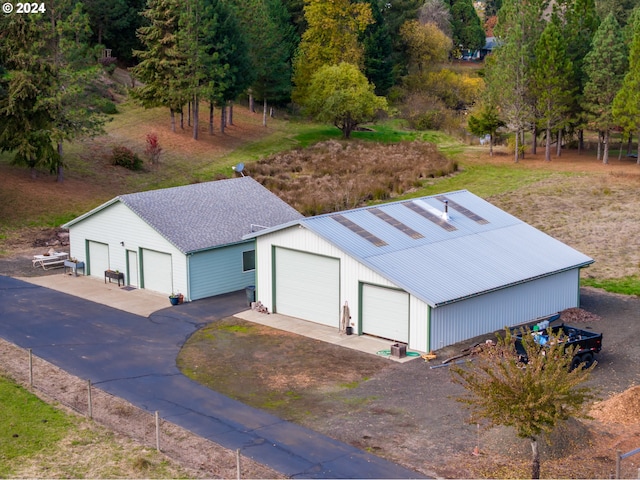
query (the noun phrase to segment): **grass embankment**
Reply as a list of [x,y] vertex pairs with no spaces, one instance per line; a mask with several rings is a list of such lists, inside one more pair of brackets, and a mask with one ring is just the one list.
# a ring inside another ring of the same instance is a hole
[[145,449],[129,441],[116,437],[110,432],[85,419],[67,413],[43,401],[12,381],[0,376],[0,473],[0,478],[172,478],[187,476],[185,471],[169,463],[160,455],[153,450]]

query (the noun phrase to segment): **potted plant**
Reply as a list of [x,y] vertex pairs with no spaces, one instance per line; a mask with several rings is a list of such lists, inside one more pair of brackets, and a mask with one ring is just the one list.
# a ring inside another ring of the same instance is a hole
[[169,297],[170,303],[173,305],[178,305],[180,300],[180,294],[172,293]]

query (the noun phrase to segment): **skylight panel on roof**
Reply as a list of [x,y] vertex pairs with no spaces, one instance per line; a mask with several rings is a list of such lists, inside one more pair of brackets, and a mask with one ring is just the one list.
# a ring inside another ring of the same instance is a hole
[[449,206],[457,211],[466,217],[474,221],[479,224],[486,224],[491,223],[482,217],[471,211],[465,207],[450,199],[443,195],[437,197],[436,198],[444,203],[447,202]]
[[404,233],[414,239],[425,238],[422,234],[414,230],[385,212],[376,207],[371,208],[367,210],[376,216]]
[[432,211],[426,209],[429,208],[435,210],[426,203],[424,207],[418,204],[417,201],[409,201],[407,202],[403,202],[403,205],[418,214],[434,223],[447,231],[451,232],[457,230],[457,228]]
[[373,244],[378,247],[389,245],[385,241],[377,237],[371,233],[347,218],[340,214],[336,214],[331,216],[334,220],[360,236]]

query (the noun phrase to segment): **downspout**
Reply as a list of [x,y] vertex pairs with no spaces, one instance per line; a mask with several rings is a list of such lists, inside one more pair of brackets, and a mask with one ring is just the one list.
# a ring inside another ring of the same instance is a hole
[[190,259],[192,258],[192,254],[190,252],[186,257],[186,274],[187,292],[188,292],[187,296],[186,301],[189,302],[191,301],[191,297],[190,292],[191,294],[190,275]]

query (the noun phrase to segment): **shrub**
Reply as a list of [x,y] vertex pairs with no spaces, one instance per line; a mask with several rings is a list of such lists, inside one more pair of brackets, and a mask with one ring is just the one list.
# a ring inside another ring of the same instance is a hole
[[96,103],[97,108],[103,113],[111,115],[119,113],[115,103],[107,99],[101,98]]
[[121,166],[135,171],[142,169],[143,162],[138,155],[126,147],[122,146],[118,146],[113,148],[112,153],[112,164],[117,166]]
[[146,146],[145,153],[149,159],[150,163],[154,165],[158,164],[162,150],[162,147],[160,146],[157,134],[153,133],[146,134]]
[[[507,151],[511,154],[515,154],[516,142],[516,140],[515,135],[510,135],[507,140]],[[519,156],[520,156],[524,155],[525,151],[525,146],[522,142],[518,146],[519,152]]]

